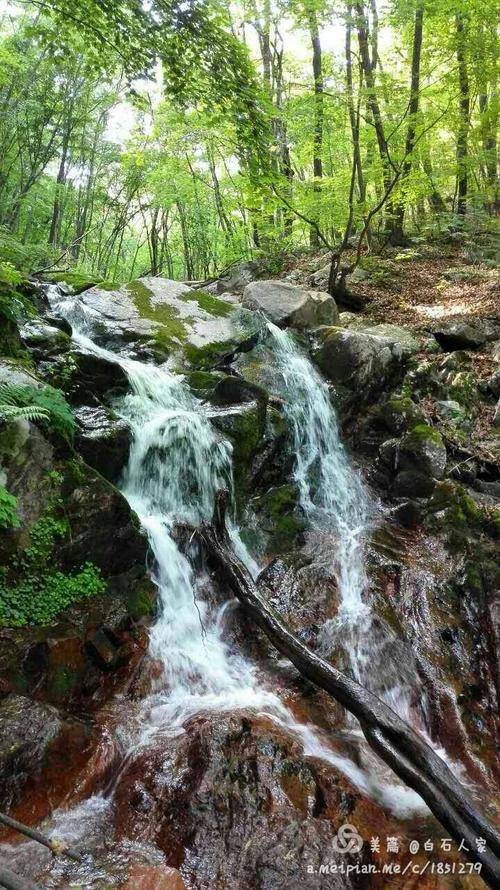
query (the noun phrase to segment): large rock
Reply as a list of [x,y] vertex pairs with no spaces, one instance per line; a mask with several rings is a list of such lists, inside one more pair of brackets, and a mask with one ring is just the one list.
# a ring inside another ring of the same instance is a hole
[[243,306],[255,310],[262,310],[271,321],[280,326],[293,326],[298,328],[307,329],[317,327],[321,325],[332,325],[338,323],[338,310],[335,302],[329,294],[316,291],[309,291],[286,282],[273,280],[266,280],[252,283],[246,287],[243,296]]
[[263,277],[269,273],[268,265],[264,259],[259,259],[240,263],[233,267],[230,272],[218,280],[216,287],[217,293],[222,294],[241,294],[248,284]]
[[397,374],[407,360],[418,348],[418,342],[405,330],[392,325],[377,325],[361,330],[348,330],[334,327],[324,333],[322,341],[314,357],[324,374],[334,383],[346,388],[361,399],[378,391]]
[[398,465],[400,469],[417,471],[435,479],[440,479],[444,476],[447,458],[446,448],[441,435],[437,430],[422,422],[416,426],[400,440],[398,452]]
[[68,351],[70,347],[70,339],[69,335],[58,327],[52,325],[40,320],[36,320],[27,323],[20,330],[20,335],[22,343],[26,346],[35,357],[46,357],[60,354]]
[[192,289],[182,283],[160,278],[145,277],[124,285],[119,291],[108,291],[96,287],[84,292],[80,298],[85,323],[91,327],[93,335],[99,343],[117,349],[132,349],[161,360],[172,354],[177,354],[194,367],[210,367],[231,356],[240,348],[255,338],[257,327],[256,320],[252,314],[235,305],[234,301],[223,300],[205,291]]
[[42,768],[50,743],[55,739],[61,730],[62,722],[55,708],[29,699],[20,695],[9,695],[0,703],[0,792],[3,809],[7,809],[18,800],[20,792],[28,780]]
[[74,445],[87,463],[112,482],[117,482],[122,471],[127,462],[132,436],[130,428],[126,422],[115,414],[111,409],[107,409],[102,406],[96,407],[83,406],[75,409],[73,413],[77,421],[77,431]]
[[441,347],[446,351],[452,351],[464,349],[478,349],[486,343],[500,338],[500,327],[499,323],[489,319],[473,319],[469,321],[461,320],[451,320],[434,327],[432,332]]

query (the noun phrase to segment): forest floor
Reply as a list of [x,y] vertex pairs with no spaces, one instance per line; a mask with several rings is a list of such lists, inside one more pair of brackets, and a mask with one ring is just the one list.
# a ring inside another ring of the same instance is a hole
[[[355,292],[365,305],[359,317],[374,323],[389,323],[407,328],[416,333],[429,333],[444,322],[500,318],[500,269],[476,257],[471,260],[470,254],[462,246],[427,244],[416,250],[388,249],[383,256],[370,255],[363,258],[356,273]],[[482,401],[477,404],[471,418],[472,424],[468,438],[472,449],[491,459],[493,406]],[[480,349],[467,351],[466,364],[478,385],[485,385],[499,367],[499,357],[491,347],[491,343]],[[318,268],[329,259],[322,255],[312,260],[310,255],[289,261],[287,271],[298,270],[306,275],[311,268]],[[431,421],[436,409],[435,399],[426,399],[422,406]],[[420,360],[439,361],[443,354],[434,356],[422,353]]]

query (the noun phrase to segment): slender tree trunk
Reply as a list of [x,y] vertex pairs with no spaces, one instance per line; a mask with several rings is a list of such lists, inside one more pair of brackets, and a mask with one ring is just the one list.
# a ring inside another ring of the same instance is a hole
[[70,122],[63,139],[60,163],[56,180],[56,188],[51,222],[48,241],[49,245],[57,246],[59,242],[62,213],[62,193],[66,180],[66,172],[70,137],[71,133],[71,122]]
[[413,42],[411,76],[410,97],[408,109],[408,125],[405,146],[405,158],[402,168],[401,181],[401,196],[395,209],[394,216],[390,229],[390,242],[394,245],[404,245],[406,241],[404,234],[404,219],[406,198],[404,193],[411,172],[413,160],[413,151],[416,133],[417,118],[419,107],[420,73],[420,68],[423,28],[424,0],[419,0],[415,14],[415,20]]
[[467,38],[465,21],[463,15],[459,14],[456,17],[457,59],[459,80],[459,93],[460,97],[459,104],[459,125],[456,150],[457,164],[457,202],[456,209],[458,215],[462,216],[466,215],[468,188],[468,135],[470,111],[470,98],[466,54],[466,46]]
[[360,203],[364,204],[366,199],[366,187],[363,170],[360,147],[360,142],[359,121],[355,111],[354,98],[352,64],[352,4],[349,4],[347,14],[345,38],[346,78],[348,106],[354,158],[356,168],[359,198]]
[[[384,129],[382,114],[378,99],[375,81],[374,68],[370,55],[370,47],[368,23],[364,3],[355,3],[357,22],[357,27],[361,64],[367,88],[367,103],[373,120],[382,168],[383,184],[385,193],[391,193],[391,175],[392,165]],[[386,214],[390,220],[392,216],[392,198],[385,204]]]
[[[318,204],[321,191],[321,180],[323,176],[323,162],[322,158],[323,148],[324,106],[324,85],[322,65],[322,53],[316,9],[311,7],[308,13],[310,35],[312,47],[312,62],[314,82],[314,127],[313,150],[313,162],[314,190]],[[311,247],[317,248],[319,244],[317,228],[310,228],[310,241]],[[313,215],[317,221],[318,214],[317,209],[315,206]]]

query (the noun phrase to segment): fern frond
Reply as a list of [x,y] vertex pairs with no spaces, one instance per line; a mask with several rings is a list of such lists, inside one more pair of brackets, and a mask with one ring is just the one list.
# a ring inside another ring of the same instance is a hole
[[6,420],[25,419],[30,421],[43,420],[48,420],[50,415],[48,410],[37,406],[24,406],[24,407],[0,403],[0,419]]

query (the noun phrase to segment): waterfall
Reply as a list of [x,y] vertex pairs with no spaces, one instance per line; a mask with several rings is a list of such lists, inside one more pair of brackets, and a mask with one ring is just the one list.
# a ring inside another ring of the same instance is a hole
[[[332,568],[337,581],[340,595],[338,622],[350,624],[358,622],[367,609],[363,596],[367,583],[364,555],[364,542],[373,510],[365,488],[358,474],[354,471],[340,438],[336,414],[332,405],[328,388],[305,354],[299,350],[291,334],[269,323],[268,328],[272,337],[273,351],[279,376],[277,386],[285,406],[284,410],[292,432],[295,461],[294,474],[299,493],[300,505],[310,526],[334,533],[334,547]],[[332,558],[330,535],[328,557]]]
[[[190,716],[206,711],[222,712],[246,709],[266,716],[301,739],[305,755],[320,757],[346,774],[355,785],[401,815],[422,810],[423,802],[413,791],[391,781],[373,756],[366,771],[333,749],[330,742],[314,727],[299,723],[276,695],[261,681],[253,664],[226,642],[225,624],[226,604],[217,608],[206,603],[200,593],[202,579],[195,576],[190,560],[176,543],[175,524],[180,521],[195,525],[211,516],[216,490],[232,486],[232,446],[212,428],[206,407],[190,393],[182,375],[172,373],[165,365],[159,367],[122,357],[97,345],[92,339],[93,319],[74,298],[62,297],[55,287],[49,294],[54,309],[72,322],[74,339],[84,349],[123,366],[132,390],[115,404],[115,410],[131,425],[133,442],[121,489],[138,516],[147,534],[154,557],[153,579],[157,586],[161,606],[150,636],[150,653],[162,664],[164,676],[161,687],[144,700],[137,727],[123,727],[123,735],[129,739],[129,751],[146,744],[156,732],[178,734]],[[287,412],[292,426],[296,456],[296,476],[303,508],[312,522],[335,528],[337,542],[336,563],[346,614],[353,615],[363,610],[361,597],[366,581],[363,568],[363,535],[369,516],[368,500],[342,446],[326,387],[288,335],[271,326],[277,356],[287,390]],[[254,564],[233,524],[229,529],[234,549],[252,571]]]

